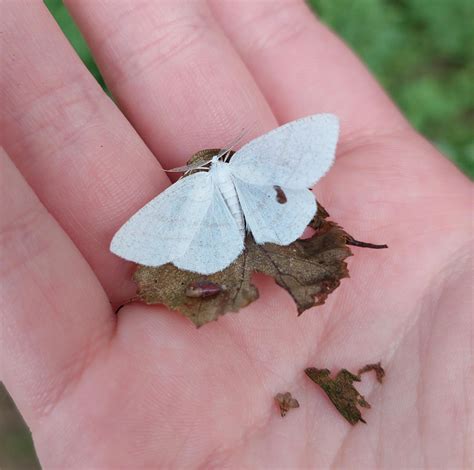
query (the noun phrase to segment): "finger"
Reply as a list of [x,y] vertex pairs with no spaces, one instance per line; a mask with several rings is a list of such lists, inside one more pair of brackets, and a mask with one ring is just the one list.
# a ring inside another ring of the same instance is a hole
[[406,122],[366,69],[342,41],[317,20],[307,6],[300,0],[280,0],[276,2],[240,2],[237,9],[235,1],[210,0],[213,11],[223,28],[242,57],[265,95],[279,121],[284,122],[317,112],[333,112],[341,118],[342,140],[348,140],[362,134],[391,133],[394,129],[407,126]]
[[191,154],[203,148],[223,147],[238,136],[243,128],[247,129],[246,140],[275,126],[276,122],[266,101],[242,62],[214,20],[204,1],[171,2],[150,0],[138,3],[134,0],[109,1],[94,1],[94,9],[85,1],[67,0],[67,5],[90,45],[108,86],[131,122],[165,167],[175,167],[187,160]]
[[108,299],[94,274],[75,246],[34,194],[4,151],[0,147],[0,174],[2,178],[0,189],[0,249],[2,262],[0,271],[1,327],[0,337],[1,363],[1,378],[15,399],[27,421],[35,420],[48,413],[61,396],[68,393],[83,369],[99,350],[106,345],[114,330],[115,321]]
[[9,2],[9,7],[2,10],[2,59],[1,75],[2,131],[4,144],[12,159],[48,209],[72,239],[88,261],[112,299],[122,300],[133,295],[134,287],[124,281],[130,278],[130,265],[109,253],[109,245],[113,234],[128,217],[169,183],[153,156],[114,104],[103,92],[79,60],[42,2],[18,2]]

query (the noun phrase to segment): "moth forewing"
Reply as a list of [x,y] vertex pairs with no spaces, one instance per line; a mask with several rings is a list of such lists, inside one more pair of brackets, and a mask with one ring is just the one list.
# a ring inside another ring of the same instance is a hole
[[310,188],[328,171],[335,158],[335,151],[339,133],[339,120],[334,114],[318,114],[296,120],[279,127],[251,141],[242,147],[233,157],[230,163],[233,169],[233,174],[247,182],[255,184],[269,184],[292,188]]

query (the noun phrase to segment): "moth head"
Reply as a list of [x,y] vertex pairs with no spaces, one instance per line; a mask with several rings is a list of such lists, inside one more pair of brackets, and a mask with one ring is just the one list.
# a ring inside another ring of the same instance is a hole
[[175,172],[180,173],[184,173],[187,175],[197,171],[208,171],[213,162],[221,161],[227,163],[229,162],[235,152],[228,149],[204,149],[194,154],[188,161],[186,165],[165,170],[164,171],[173,173]]
[[186,164],[186,165],[165,170],[163,171],[174,173],[184,173],[187,175],[193,172],[197,171],[201,171],[208,170],[213,159],[222,149],[204,149],[192,155]]
[[170,169],[163,171],[170,172],[177,172],[184,173],[187,175],[195,171],[207,171],[213,162],[221,161],[228,163],[235,152],[233,148],[238,145],[247,132],[244,128],[236,139],[235,139],[228,145],[221,149],[205,149],[198,152],[191,156],[186,165]]

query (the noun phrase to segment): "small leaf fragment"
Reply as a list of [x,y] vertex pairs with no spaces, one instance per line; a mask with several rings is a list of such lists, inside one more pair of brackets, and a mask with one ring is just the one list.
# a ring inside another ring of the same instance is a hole
[[274,398],[279,407],[280,411],[281,417],[284,417],[290,409],[299,408],[299,402],[295,398],[294,399],[289,391],[285,393],[278,393]]
[[353,386],[353,382],[360,382],[361,380],[359,376],[353,374],[344,368],[337,374],[335,378],[330,378],[330,371],[326,369],[308,368],[304,371],[310,379],[321,387],[339,412],[351,425],[355,425],[359,421],[367,423],[362,417],[357,405],[366,408],[370,408],[370,404],[365,399]]
[[379,383],[382,383],[385,375],[385,371],[382,367],[380,362],[372,364],[368,364],[360,369],[359,368],[358,374],[359,376],[367,372],[374,371],[376,375],[376,378]]

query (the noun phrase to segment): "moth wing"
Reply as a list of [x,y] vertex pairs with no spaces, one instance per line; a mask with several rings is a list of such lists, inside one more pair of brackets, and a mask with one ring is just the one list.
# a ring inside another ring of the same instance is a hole
[[287,245],[300,237],[316,212],[316,201],[312,192],[305,188],[288,188],[271,185],[255,184],[233,177],[234,183],[245,218],[246,224],[257,244],[272,243],[280,245]]
[[310,188],[327,172],[334,160],[339,131],[339,122],[337,116],[330,114],[316,114],[290,122],[271,131],[249,142],[234,154],[230,163],[232,172],[242,180],[256,184],[275,184],[285,188]]
[[196,232],[200,227],[211,202],[212,195],[210,183],[207,173],[197,173],[186,178],[179,180],[153,199],[132,216],[119,230],[112,239],[110,250],[114,253],[125,259],[149,266],[158,266],[171,261],[185,252]]
[[[223,269],[232,257],[236,258],[243,248],[243,240],[235,222],[228,210],[219,192],[215,189],[208,172],[199,172],[178,181],[148,203],[128,220],[115,235],[111,243],[111,251],[120,257],[143,265],[157,267],[170,262],[181,268],[205,274]],[[225,235],[228,245],[222,239]]]
[[199,230],[195,232],[195,234],[188,248],[180,257],[173,260],[173,264],[179,268],[184,269],[202,274],[212,274],[222,270],[229,266],[242,252],[244,248],[244,234],[242,234],[221,193],[216,187],[213,187],[213,196],[208,210]]

